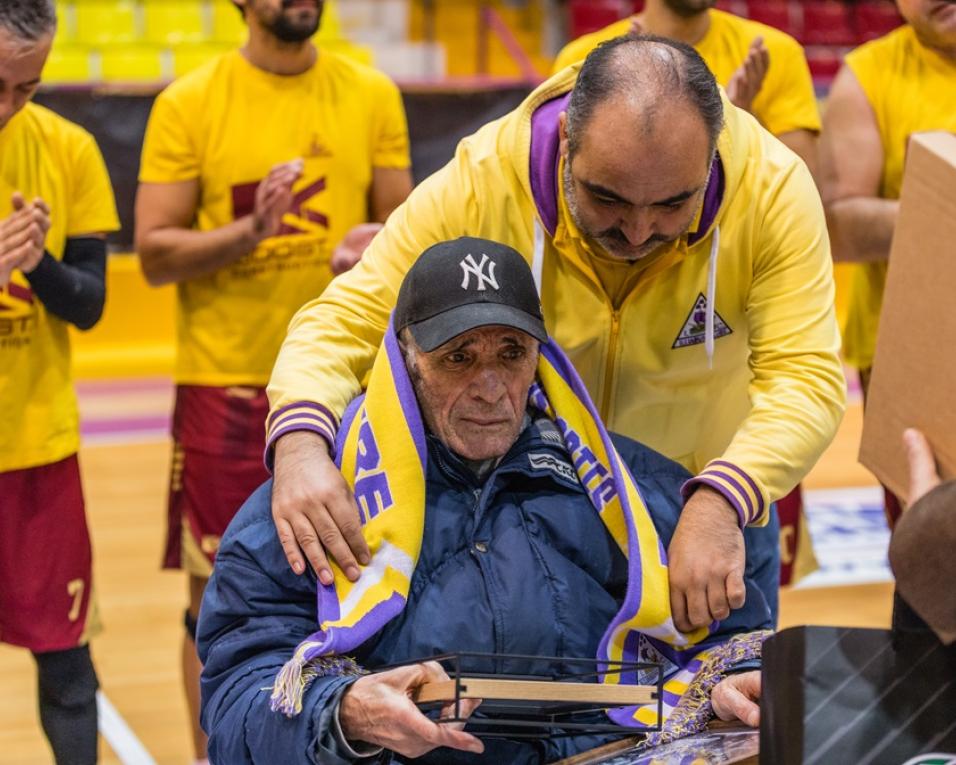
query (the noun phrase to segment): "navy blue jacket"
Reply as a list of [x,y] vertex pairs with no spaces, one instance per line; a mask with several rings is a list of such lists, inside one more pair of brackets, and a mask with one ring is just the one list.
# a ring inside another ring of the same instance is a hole
[[[628,565],[577,481],[556,428],[541,417],[525,429],[514,446],[483,483],[437,439],[430,439],[423,543],[405,611],[355,652],[355,659],[367,669],[453,651],[591,657],[623,598]],[[339,699],[354,677],[317,678],[306,691],[302,714],[290,719],[269,710],[269,686],[298,643],[317,629],[315,574],[295,576],[287,565],[270,513],[271,483],[266,483],[247,500],[224,536],[202,606],[197,640],[202,663],[202,715],[212,762],[222,765],[253,763],[347,763],[329,725]],[[746,605],[720,625],[721,636],[771,627],[779,561],[777,529],[747,529]],[[669,543],[681,510],[679,487],[689,476],[682,467],[629,439],[614,436],[615,445],[637,479],[665,548]],[[586,736],[533,743],[488,738],[484,757],[441,749],[415,762],[539,763],[559,759],[603,742],[599,737]],[[495,670],[533,673],[537,668],[518,662]],[[389,753],[361,762],[387,760]]]

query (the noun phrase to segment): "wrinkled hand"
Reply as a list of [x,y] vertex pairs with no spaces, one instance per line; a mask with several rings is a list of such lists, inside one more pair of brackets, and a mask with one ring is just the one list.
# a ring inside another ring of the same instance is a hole
[[761,88],[770,64],[769,54],[764,45],[763,38],[758,36],[750,45],[747,57],[743,63],[735,72],[728,83],[726,90],[728,97],[734,105],[748,111],[752,111],[752,103],[758,94]]
[[296,159],[291,161],[274,166],[266,177],[257,187],[252,218],[253,231],[257,240],[261,241],[277,234],[281,228],[283,216],[291,210],[293,203],[293,185],[301,178],[304,168],[303,160]]
[[686,503],[668,549],[668,563],[671,606],[675,626],[682,632],[688,632],[716,621],[726,619],[732,610],[744,606],[746,592],[743,577],[745,566],[745,551],[743,535],[738,525],[737,513],[722,495],[709,487],[700,486]]
[[44,256],[46,236],[51,226],[49,206],[41,199],[36,197],[31,203],[27,203],[20,192],[15,192],[12,197],[13,212],[0,223],[0,286],[6,285],[14,268],[30,274],[38,265]]
[[761,673],[757,670],[728,675],[714,687],[711,693],[711,702],[714,713],[723,721],[739,720],[754,728],[759,727],[760,715],[759,702],[761,691]]
[[331,554],[350,580],[356,581],[360,575],[359,564],[366,565],[370,559],[369,550],[362,534],[357,506],[348,485],[329,455],[326,443],[319,435],[304,430],[283,435],[276,443],[275,448],[272,512],[280,541],[290,566],[297,575],[305,571],[303,551],[321,583],[332,584],[333,576],[326,553]]
[[[438,747],[446,747],[481,754],[485,748],[479,738],[463,732],[464,723],[439,724],[426,717],[410,699],[411,692],[423,684],[449,680],[448,676],[437,662],[427,662],[364,676],[351,685],[342,697],[339,709],[339,718],[343,733],[348,741],[359,741],[383,747],[408,758],[417,758]],[[465,699],[460,702],[460,717],[468,718],[481,702],[477,700]],[[451,717],[454,712],[454,703],[443,708],[441,717]]]
[[330,263],[333,274],[337,275],[348,271],[357,264],[375,236],[383,227],[381,223],[363,223],[351,228],[339,245],[334,249]]
[[911,505],[941,483],[932,450],[926,438],[920,430],[909,428],[903,432],[903,439],[909,465],[910,483],[908,495],[908,504]]

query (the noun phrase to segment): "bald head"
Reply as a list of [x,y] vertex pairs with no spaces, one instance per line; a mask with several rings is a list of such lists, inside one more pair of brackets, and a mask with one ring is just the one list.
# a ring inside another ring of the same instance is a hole
[[601,45],[589,54],[580,71],[568,105],[566,127],[569,155],[574,157],[586,128],[599,107],[612,103],[632,119],[631,129],[647,134],[674,120],[678,113],[685,116],[688,107],[700,117],[710,142],[710,152],[714,148],[723,123],[723,107],[715,79],[698,53],[690,46],[666,38],[627,35],[613,39]]

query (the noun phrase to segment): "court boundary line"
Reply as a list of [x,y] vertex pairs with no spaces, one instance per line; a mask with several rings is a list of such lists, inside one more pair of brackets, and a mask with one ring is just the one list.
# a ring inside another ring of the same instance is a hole
[[98,729],[117,757],[125,765],[158,765],[154,759],[102,690],[96,693],[98,716]]

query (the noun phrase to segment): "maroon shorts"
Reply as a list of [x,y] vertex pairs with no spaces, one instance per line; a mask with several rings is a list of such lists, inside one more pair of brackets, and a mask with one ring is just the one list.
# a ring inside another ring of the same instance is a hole
[[208,577],[220,539],[232,518],[251,493],[268,478],[263,459],[268,401],[263,388],[194,386],[177,386],[173,425],[173,452],[169,490],[167,543],[164,558],[164,568],[182,568],[197,576]]
[[87,622],[95,609],[91,607],[92,572],[91,567],[91,544],[86,520],[78,460],[75,454],[56,463],[20,470],[0,472],[0,641],[25,647],[36,653],[65,650],[85,643],[89,635]]

